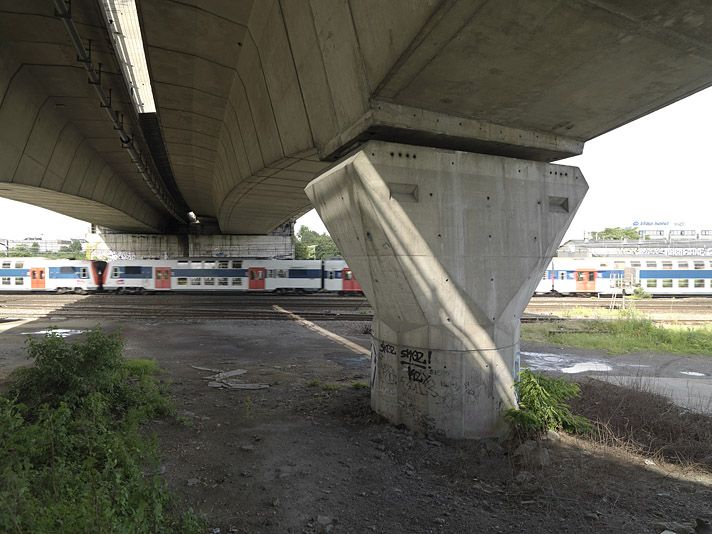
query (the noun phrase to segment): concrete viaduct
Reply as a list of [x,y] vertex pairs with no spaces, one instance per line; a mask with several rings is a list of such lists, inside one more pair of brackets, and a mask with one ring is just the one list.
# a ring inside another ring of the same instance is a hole
[[373,408],[392,421],[457,438],[501,433],[503,411],[516,404],[512,384],[518,368],[519,316],[587,189],[579,169],[549,163],[582,152],[586,141],[712,84],[712,7],[704,0],[207,0],[137,0],[136,7],[156,110],[137,101],[131,70],[119,65],[130,29],[111,16],[132,1],[121,0],[0,0],[0,195],[127,232],[187,232],[193,214],[224,234],[263,234],[315,206],[361,282],[375,312],[371,387]]

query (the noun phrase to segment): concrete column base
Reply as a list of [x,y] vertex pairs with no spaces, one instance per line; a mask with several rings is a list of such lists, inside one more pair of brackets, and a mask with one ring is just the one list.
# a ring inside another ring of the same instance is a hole
[[507,409],[516,405],[513,384],[518,371],[519,321],[525,307],[588,188],[578,168],[522,160],[372,141],[308,185],[306,192],[354,272],[374,310],[371,392],[372,408],[391,421],[420,431],[458,438],[478,438],[504,433],[503,415]]

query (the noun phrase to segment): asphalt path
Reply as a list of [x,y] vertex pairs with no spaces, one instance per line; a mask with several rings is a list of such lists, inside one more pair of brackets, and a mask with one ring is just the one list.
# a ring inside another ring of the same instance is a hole
[[687,356],[656,353],[640,353],[624,355],[608,355],[588,350],[554,347],[528,343],[522,343],[521,358],[521,367],[533,370],[578,377],[586,376],[630,387],[639,387],[668,396],[678,405],[694,411],[712,414],[712,355]]

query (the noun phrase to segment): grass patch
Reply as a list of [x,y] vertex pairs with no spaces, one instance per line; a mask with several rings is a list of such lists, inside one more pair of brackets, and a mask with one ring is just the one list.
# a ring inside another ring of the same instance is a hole
[[364,389],[368,388],[368,384],[364,382],[358,381],[352,383],[352,388],[355,389]]
[[334,392],[339,390],[340,386],[336,384],[326,383],[322,385],[322,390],[329,392]]
[[712,331],[708,328],[672,328],[656,325],[649,319],[640,315],[633,310],[621,310],[617,319],[609,320],[568,321],[564,323],[547,322],[524,324],[521,331],[522,340],[565,346],[607,351],[611,354],[621,354],[640,351],[651,351],[678,354],[691,354],[712,355]]
[[519,404],[519,409],[509,409],[505,415],[505,419],[509,422],[513,435],[520,440],[535,438],[545,433],[549,430],[563,430],[575,433],[586,431],[591,427],[585,418],[572,413],[567,401],[578,396],[580,392],[579,386],[562,378],[551,378],[525,369],[520,374],[520,379],[515,383]]
[[315,387],[319,387],[321,384],[321,382],[317,379],[313,379],[306,383],[307,388],[308,387],[311,388]]
[[119,336],[93,331],[72,344],[54,333],[39,339],[29,338],[27,351],[36,364],[12,374],[8,393],[0,397],[0,532],[198,532],[203,526],[192,513],[181,513],[172,506],[170,497],[158,474],[158,460],[155,442],[140,435],[140,424],[148,419],[173,414],[173,408],[155,376],[158,366],[149,360],[125,360],[122,355],[123,344]]
[[687,467],[695,465],[712,473],[712,417],[684,409],[674,404],[665,396],[652,392],[643,379],[624,387],[596,380],[590,379],[580,383],[581,395],[571,401],[572,412],[591,420],[594,429],[587,434],[587,438],[606,445],[623,448],[630,452],[658,458]]

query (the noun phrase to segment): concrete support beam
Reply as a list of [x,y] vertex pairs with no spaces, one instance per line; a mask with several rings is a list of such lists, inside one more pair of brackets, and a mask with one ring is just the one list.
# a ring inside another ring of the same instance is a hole
[[516,403],[513,385],[518,368],[519,322],[524,308],[588,188],[578,168],[508,158],[372,141],[308,185],[306,192],[358,278],[374,310],[371,393],[372,408],[394,423],[455,438],[476,438],[502,433],[502,414]]
[[505,125],[477,119],[440,113],[375,99],[371,101],[369,110],[356,121],[318,149],[320,156],[328,160],[335,161],[369,139],[415,145],[521,158],[539,161],[552,161],[578,155],[583,152],[584,141],[570,137]]

